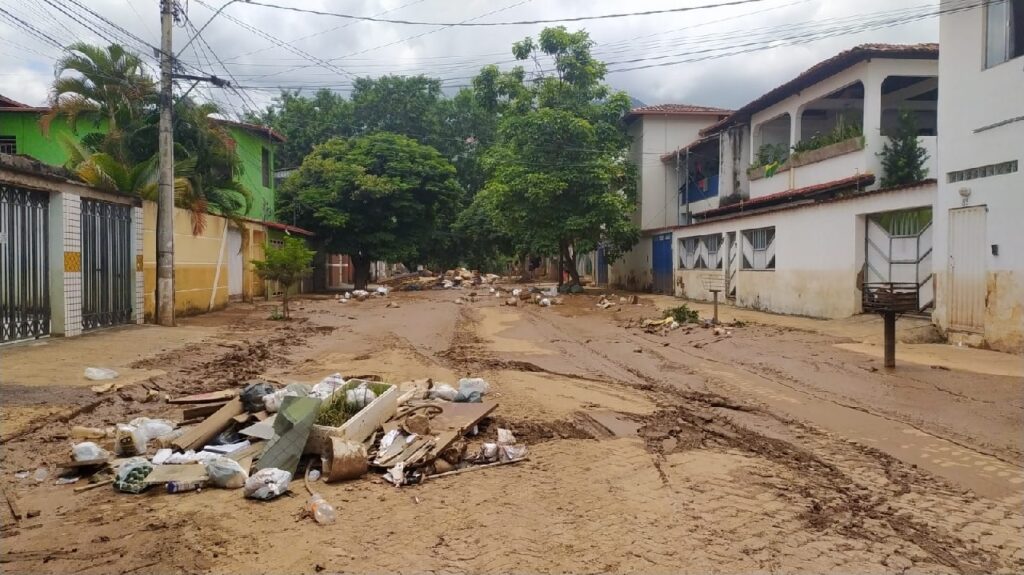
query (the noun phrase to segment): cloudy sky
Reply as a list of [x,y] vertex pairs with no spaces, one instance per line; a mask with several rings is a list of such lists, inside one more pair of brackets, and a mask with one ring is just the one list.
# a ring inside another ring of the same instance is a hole
[[[847,48],[869,42],[910,43],[938,41],[937,0],[748,0],[734,5],[680,12],[564,23],[571,29],[586,28],[595,42],[595,54],[609,65],[608,83],[647,103],[687,103],[736,108],[817,62]],[[449,91],[465,84],[485,63],[512,67],[511,44],[529,35],[538,35],[544,24],[526,24],[474,27],[366,22],[260,6],[241,0],[229,4],[187,48],[186,43],[227,0],[179,0],[188,19],[174,29],[174,44],[190,73],[215,74],[241,87],[237,93],[221,88],[198,87],[200,97],[216,99],[230,114],[269,104],[282,87],[312,91],[321,86],[347,93],[353,77],[422,73],[441,78]],[[60,45],[79,40],[102,44],[115,38],[143,53],[155,72],[150,46],[159,46],[159,0],[0,0],[0,94],[34,105],[44,104]],[[733,3],[737,0],[347,0],[255,0],[263,3],[363,16],[440,23],[472,22],[477,23],[532,21]]]

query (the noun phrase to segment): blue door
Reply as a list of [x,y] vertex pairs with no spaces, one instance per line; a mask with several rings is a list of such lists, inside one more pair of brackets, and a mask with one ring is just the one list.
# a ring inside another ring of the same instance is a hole
[[600,286],[606,286],[608,283],[608,266],[604,246],[599,246],[597,250],[597,258],[596,283]]
[[652,237],[652,261],[653,291],[656,293],[664,293],[669,294],[673,293],[672,284],[673,267],[672,250],[672,233],[666,233]]

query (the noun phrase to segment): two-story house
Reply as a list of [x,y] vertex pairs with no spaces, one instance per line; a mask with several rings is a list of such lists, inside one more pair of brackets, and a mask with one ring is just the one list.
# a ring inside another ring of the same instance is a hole
[[932,179],[883,189],[881,152],[903,111],[915,118],[919,145],[928,151],[927,174],[935,175],[938,86],[938,45],[873,45],[857,46],[820,63],[756,99],[700,133],[692,143],[659,158],[666,173],[682,173],[679,224],[672,230],[675,255],[674,294],[708,300],[716,290],[737,305],[776,312],[829,318],[844,317],[861,312],[864,283],[911,282],[919,287],[921,308],[928,308],[933,300],[931,218],[936,185]]
[[1019,354],[1024,353],[1024,234],[1020,228],[1024,212],[1024,104],[1024,0],[1009,0],[1002,2],[981,3],[969,9],[944,11],[940,18],[940,39],[943,52],[938,63],[943,82],[938,111],[939,155],[938,189],[935,212],[934,255],[937,289],[934,320],[951,339]]
[[[682,104],[664,104],[634,108],[625,118],[632,141],[628,157],[638,168],[637,208],[633,215],[633,222],[642,230],[640,243],[610,267],[610,283],[635,289],[653,289],[664,292],[671,291],[672,279],[671,234],[670,229],[679,224],[679,207],[681,200],[676,173],[665,168],[660,161],[661,156],[695,139],[701,130],[725,118],[732,111],[719,108]],[[606,283],[601,276],[609,267],[605,265],[602,253],[598,250],[597,258],[598,284]]]

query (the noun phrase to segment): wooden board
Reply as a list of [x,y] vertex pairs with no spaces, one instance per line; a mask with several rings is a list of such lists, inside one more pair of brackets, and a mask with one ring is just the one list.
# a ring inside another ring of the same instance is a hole
[[222,401],[217,403],[205,404],[183,408],[182,413],[182,420],[188,420],[209,416],[219,410],[224,404]]
[[493,402],[471,403],[439,402],[435,404],[442,408],[442,412],[431,419],[430,426],[433,433],[438,434],[443,431],[457,431],[463,434],[469,430],[477,423],[497,408],[498,404]]
[[196,481],[205,481],[209,479],[204,464],[182,464],[180,465],[161,465],[153,466],[153,470],[148,474],[144,481],[148,485],[160,484],[175,481],[189,482]]
[[58,467],[66,469],[88,467],[96,467],[105,465],[109,463],[109,458],[101,458],[103,459],[98,459],[82,461],[70,461],[59,464]]
[[197,394],[170,399],[167,403],[176,404],[209,403],[226,401],[236,397],[238,394],[238,389],[220,390],[219,391]]
[[235,416],[241,414],[244,410],[241,400],[237,397],[226,403],[223,407],[201,423],[190,429],[170,443],[174,448],[184,451],[191,449],[199,450],[230,424]]

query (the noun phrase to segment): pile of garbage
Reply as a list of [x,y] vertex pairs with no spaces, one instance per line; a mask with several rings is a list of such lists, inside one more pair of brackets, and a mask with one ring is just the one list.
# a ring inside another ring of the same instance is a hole
[[335,300],[340,303],[347,303],[353,300],[361,302],[373,297],[387,297],[391,288],[384,286],[379,286],[372,291],[362,290],[354,290],[335,295]]
[[455,386],[427,379],[392,384],[370,375],[346,377],[334,373],[312,386],[296,382],[280,388],[261,380],[248,381],[243,387],[170,399],[168,403],[182,406],[182,422],[141,417],[108,429],[73,427],[70,434],[78,442],[72,446],[61,483],[71,484],[88,475],[92,483],[75,491],[108,485],[123,493],[141,493],[157,486],[173,494],[207,488],[242,489],[245,497],[266,500],[284,494],[301,471],[310,497],[308,511],[318,521],[334,518],[331,506],[309,487],[309,482],[353,480],[373,470],[394,486],[409,485],[486,466],[516,463],[527,458],[526,446],[517,443],[511,429],[491,429],[489,416],[498,405],[485,399],[491,387],[481,378],[462,378]]

